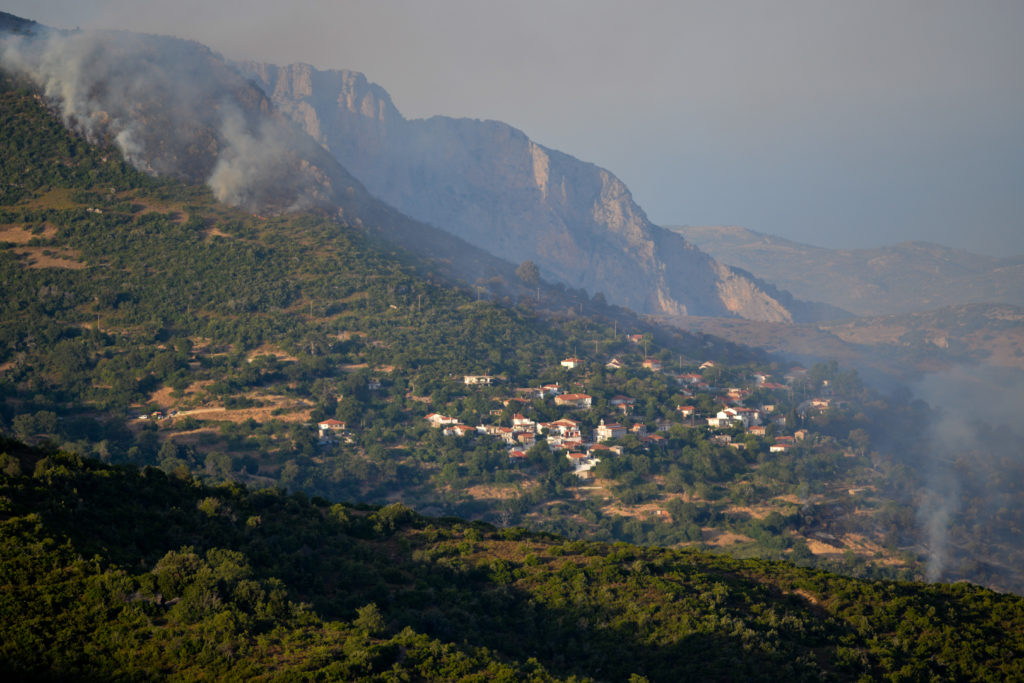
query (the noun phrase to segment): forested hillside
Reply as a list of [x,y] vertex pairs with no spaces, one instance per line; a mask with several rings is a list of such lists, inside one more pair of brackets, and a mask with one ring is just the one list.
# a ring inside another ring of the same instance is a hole
[[0,445],[0,669],[9,678],[118,679],[273,678],[291,676],[353,680],[684,680],[1010,680],[1024,677],[1024,600],[964,584],[934,585],[858,580],[783,564],[620,544],[576,542],[478,523],[422,517],[399,503],[380,508],[343,505],[275,489],[253,491],[234,485],[207,487],[186,474],[168,476],[157,468],[127,469],[4,440]]
[[[421,511],[524,525],[581,538],[688,546],[791,561],[870,576],[941,578],[967,578],[1003,589],[1020,590],[1014,537],[1020,511],[1012,506],[992,506],[994,469],[974,467],[960,476],[966,503],[937,539],[920,523],[930,445],[917,436],[933,417],[926,407],[867,391],[855,374],[829,363],[802,370],[710,337],[661,330],[601,301],[542,283],[527,262],[511,277],[480,280],[469,291],[453,286],[444,274],[458,265],[428,262],[376,240],[372,226],[351,226],[322,214],[258,217],[218,205],[205,189],[136,173],[110,148],[96,148],[68,134],[30,90],[5,82],[0,98],[2,121],[0,236],[0,389],[3,430],[31,443],[49,442],[107,462],[157,466],[166,473],[301,491],[336,501],[403,502]],[[999,495],[1012,500],[1017,473],[1002,465]],[[568,402],[558,395],[587,396],[586,402]]]

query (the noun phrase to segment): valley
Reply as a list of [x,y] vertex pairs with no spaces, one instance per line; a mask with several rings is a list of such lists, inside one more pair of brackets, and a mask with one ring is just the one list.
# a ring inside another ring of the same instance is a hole
[[[855,257],[838,283],[853,299],[810,284],[806,300],[733,266],[650,222],[615,175],[533,142],[506,124],[458,119],[405,120],[384,90],[352,72],[228,62],[203,46],[167,37],[56,33],[0,12],[0,289],[0,586],[0,671],[17,678],[303,677],[354,680],[677,680],[680,669],[705,679],[1011,678],[1022,673],[1024,465],[1019,456],[1015,409],[1024,363],[1024,312],[1013,302],[956,303],[852,317],[841,309],[859,297]],[[44,58],[54,46],[91,55],[92,67],[73,78]],[[124,55],[138,55],[140,75],[123,98],[109,99]],[[56,80],[67,86],[88,99],[53,95]],[[183,71],[199,72],[198,85],[179,82]]]

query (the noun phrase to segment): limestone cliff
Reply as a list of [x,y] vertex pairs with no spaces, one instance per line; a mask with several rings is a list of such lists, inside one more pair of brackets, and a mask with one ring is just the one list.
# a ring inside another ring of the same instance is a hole
[[522,132],[501,122],[441,117],[405,120],[382,88],[368,82],[362,74],[346,71],[321,71],[303,63],[284,67],[244,62],[238,68],[262,87],[277,107],[325,147],[376,196],[414,218],[436,225],[513,263],[532,259],[540,268],[543,277],[594,293],[603,292],[608,300],[647,313],[666,315],[736,315],[758,320],[789,322],[794,316],[786,306],[742,272],[721,265],[676,234],[651,224],[624,184],[608,171],[533,142]]

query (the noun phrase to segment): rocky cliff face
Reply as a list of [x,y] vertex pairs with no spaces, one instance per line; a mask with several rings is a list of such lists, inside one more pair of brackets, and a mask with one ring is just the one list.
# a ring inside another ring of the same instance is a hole
[[12,24],[0,32],[0,67],[33,80],[66,123],[92,141],[116,144],[132,164],[151,173],[207,183],[221,201],[257,212],[317,209],[340,213],[348,220],[370,226],[410,248],[435,255],[439,249],[467,277],[481,268],[464,257],[468,249],[383,205],[378,199],[508,262],[535,261],[545,278],[579,288],[642,312],[664,315],[737,315],[758,320],[791,321],[794,310],[744,272],[724,267],[677,235],[651,224],[621,182],[607,171],[532,142],[522,132],[500,122],[439,117],[408,121],[397,111],[386,92],[352,71],[322,72],[301,64],[282,68],[251,63],[234,70],[209,49],[189,41],[121,32],[64,32],[31,25]]
[[282,67],[246,62],[238,68],[261,85],[277,107],[332,153],[373,194],[415,218],[440,227],[492,253],[515,262],[534,260],[544,278],[605,295],[608,300],[642,312],[663,315],[731,315],[776,322],[793,321],[792,311],[743,273],[719,264],[675,234],[651,224],[621,181],[604,169],[534,143],[523,132],[500,122],[438,117],[422,120],[405,120],[384,90],[368,82],[362,74],[346,71],[320,71],[303,64]]

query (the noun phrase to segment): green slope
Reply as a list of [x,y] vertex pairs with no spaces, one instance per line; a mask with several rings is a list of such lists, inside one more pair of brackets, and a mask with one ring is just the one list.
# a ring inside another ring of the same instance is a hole
[[401,505],[374,508],[342,506],[274,490],[251,491],[235,486],[207,487],[190,478],[168,477],[157,469],[126,470],[63,454],[30,450],[10,441],[2,443],[0,486],[0,660],[8,675],[67,679],[232,678],[283,677],[389,680],[544,680],[571,676],[625,681],[634,673],[654,680],[1010,680],[1024,675],[1024,599],[961,584],[941,586],[856,580],[780,564],[618,544],[574,542],[453,520],[422,518]]
[[[795,393],[756,391],[753,398],[793,417],[786,432],[807,425],[812,437],[782,456],[770,453],[771,438],[731,433],[745,450],[718,443],[675,409],[690,402],[712,416],[728,387],[747,386],[754,371],[783,375],[788,367],[716,339],[661,330],[599,300],[498,274],[465,287],[449,278],[460,257],[439,265],[381,240],[372,225],[355,227],[314,214],[262,218],[219,206],[205,189],[136,173],[111,149],[93,147],[68,134],[30,91],[3,81],[0,98],[0,428],[27,441],[52,441],[108,462],[158,466],[166,473],[194,473],[209,481],[281,486],[334,500],[401,501],[422,511],[525,525],[581,538],[709,547],[723,536],[738,539],[722,549],[743,556],[786,558],[864,575],[895,577],[919,576],[925,555],[913,507],[921,487],[917,430],[930,416],[919,407],[894,404],[864,391],[855,375],[824,367]],[[422,420],[428,412],[445,412],[468,424],[507,425],[517,411],[539,421],[572,416],[587,435],[606,418],[660,430],[663,441],[653,447],[630,435],[619,440],[624,456],[602,458],[594,487],[574,475],[563,451],[538,445],[524,462],[511,461],[500,439],[444,436]],[[989,491],[985,470],[974,485],[964,478],[965,513],[951,520],[956,552],[944,575],[1018,591],[1021,579],[1013,548],[1020,509],[980,520]],[[589,410],[558,410],[549,399],[511,402],[515,388],[555,382],[595,398]],[[720,364],[703,372],[719,388],[688,396],[682,383],[639,367],[646,356],[691,373],[709,358]],[[796,406],[826,382],[848,406],[796,424]],[[345,435],[319,444],[314,423],[330,416],[349,423]],[[467,388],[460,379],[467,373],[501,376],[497,387]],[[583,357],[584,368],[569,372],[558,363],[569,354]],[[611,403],[620,394],[637,400],[628,416]],[[875,441],[887,442],[903,461],[874,452]],[[871,543],[843,546],[846,534],[864,534]],[[171,418],[139,420],[156,410],[179,413]],[[604,367],[612,355],[625,362],[619,371]],[[640,344],[624,340],[625,333],[647,333]],[[1005,482],[1024,480],[1004,467]]]

